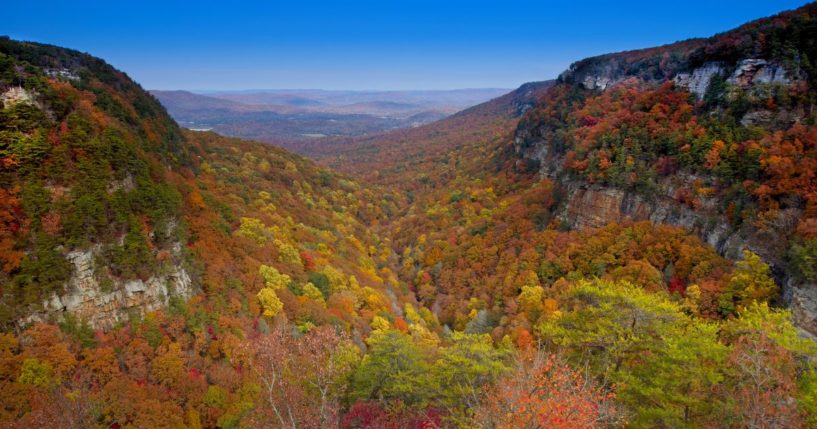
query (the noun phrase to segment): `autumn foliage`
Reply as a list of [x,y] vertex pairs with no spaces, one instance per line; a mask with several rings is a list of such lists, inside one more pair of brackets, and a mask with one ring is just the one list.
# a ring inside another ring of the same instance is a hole
[[[50,46],[0,39],[0,92],[24,90],[32,99],[0,104],[0,425],[5,427],[196,428],[326,428],[813,427],[817,424],[817,345],[799,335],[790,312],[780,308],[779,272],[804,284],[817,279],[817,137],[812,114],[814,56],[799,56],[803,73],[789,87],[767,86],[760,92],[728,84],[722,75],[702,98],[672,83],[671,77],[708,59],[733,63],[751,52],[790,65],[784,39],[803,52],[813,52],[814,5],[715,38],[582,61],[557,82],[526,85],[519,91],[429,125],[326,147],[306,148],[334,171],[273,146],[178,128],[161,106],[125,75],[91,56]],[[128,293],[126,282],[140,280],[152,285],[171,271],[189,274],[193,291],[189,297],[168,291],[167,306],[137,307],[92,326],[69,312],[47,313],[44,305],[76,285],[74,252],[90,252],[98,295]],[[567,206],[571,189],[608,189],[698,216],[690,229],[623,217],[595,228],[578,228]],[[726,233],[767,239],[760,250],[732,249],[721,239],[716,250],[696,233],[716,222]],[[609,64],[617,80],[605,91],[585,88],[575,77]],[[742,121],[749,112],[771,112],[767,122]],[[537,144],[546,148],[538,158],[519,156]]]

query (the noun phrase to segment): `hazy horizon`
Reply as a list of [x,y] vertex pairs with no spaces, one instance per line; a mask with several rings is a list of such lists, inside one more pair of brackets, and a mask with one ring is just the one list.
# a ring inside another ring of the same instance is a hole
[[211,94],[247,93],[282,92],[346,92],[369,93],[411,92],[440,92],[505,90],[510,91],[516,88],[506,87],[457,87],[437,89],[416,88],[414,89],[368,89],[364,88],[340,89],[330,89],[316,87],[312,88],[257,88],[235,89],[185,89],[183,88],[169,89],[145,88],[149,91],[184,91],[192,93],[205,95]]

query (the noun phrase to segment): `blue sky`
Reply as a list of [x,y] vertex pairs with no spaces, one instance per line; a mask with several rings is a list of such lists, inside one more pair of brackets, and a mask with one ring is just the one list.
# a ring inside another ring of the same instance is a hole
[[317,1],[281,2],[271,1],[191,2],[155,1],[34,1],[12,0],[3,5],[4,20],[0,32],[13,38],[66,46],[100,56],[150,89],[224,90],[274,88],[373,89],[441,89],[487,87],[512,88],[525,82],[555,77],[573,61],[596,54],[658,45],[724,31],[751,20],[801,6],[805,1],[773,0],[710,0],[605,2],[585,1],[424,1]]

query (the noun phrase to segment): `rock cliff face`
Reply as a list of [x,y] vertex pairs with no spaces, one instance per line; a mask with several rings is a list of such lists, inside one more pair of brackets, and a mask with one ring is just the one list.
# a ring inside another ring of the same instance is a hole
[[[700,205],[695,208],[676,199],[677,190],[691,187],[697,177],[686,175],[681,175],[660,181],[662,193],[648,197],[634,192],[611,187],[588,185],[581,181],[557,179],[561,187],[562,194],[568,196],[556,215],[572,227],[579,229],[601,227],[612,222],[648,220],[654,223],[660,223],[683,227],[695,232],[706,242],[721,254],[732,259],[740,258],[742,249],[749,249],[763,257],[774,266],[782,264],[779,256],[785,251],[780,240],[774,240],[774,233],[761,231],[751,227],[733,228],[719,212],[717,198],[707,198],[700,200]],[[778,222],[792,228],[796,225],[795,219],[799,218],[799,211],[794,209],[780,212]]]
[[692,93],[696,94],[700,100],[703,98],[711,82],[713,77],[722,74],[725,66],[719,62],[709,62],[689,73],[679,73],[673,79],[676,85],[686,88]]
[[[783,298],[792,312],[796,324],[807,334],[817,339],[817,284],[799,284],[788,277],[783,268],[781,257],[786,251],[785,240],[781,240],[777,232],[768,230],[762,231],[750,226],[734,229],[717,210],[717,201],[713,199],[706,200],[701,208],[695,209],[680,203],[671,197],[676,187],[668,183],[661,184],[666,194],[649,199],[635,193],[608,187],[592,186],[576,181],[561,181],[563,193],[569,196],[556,215],[561,219],[576,229],[601,227],[611,222],[617,222],[645,220],[688,228],[722,255],[733,260],[739,260],[743,249],[749,249],[762,257],[772,268],[783,290]],[[793,230],[802,213],[794,208],[780,212],[776,223],[787,230]]]
[[[784,259],[787,249],[787,238],[793,233],[802,214],[802,209],[788,208],[779,211],[776,219],[766,219],[767,227],[752,225],[733,226],[727,219],[719,199],[699,197],[694,205],[678,197],[686,190],[692,189],[699,178],[711,183],[716,181],[711,177],[703,178],[681,172],[659,180],[656,186],[657,192],[648,195],[614,187],[588,183],[563,171],[564,157],[555,150],[561,137],[557,125],[533,122],[520,124],[515,136],[514,149],[518,156],[539,166],[539,176],[555,181],[565,197],[556,215],[571,227],[577,229],[600,227],[612,222],[645,220],[688,228],[724,256],[734,260],[740,258],[743,249],[749,249],[761,256],[771,267],[783,291],[783,299],[791,309],[797,323],[806,333],[817,337],[817,285],[798,284],[789,277]],[[747,58],[731,62],[706,60],[690,70],[688,63],[676,63],[657,70],[644,66],[636,72],[620,58],[613,55],[588,60],[575,64],[560,77],[560,83],[594,91],[605,91],[622,80],[634,78],[658,84],[669,81],[703,99],[713,81],[719,77],[726,85],[757,95],[774,87],[794,85],[805,78],[799,71],[791,72],[775,62],[758,58]],[[741,124],[777,129],[788,127],[800,121],[806,116],[801,106],[794,109],[750,110],[740,120]]]
[[738,63],[733,73],[726,82],[743,87],[759,84],[777,83],[782,84],[789,84],[790,80],[786,77],[786,73],[783,67],[777,64],[770,63],[762,59],[744,59]]
[[41,107],[36,100],[36,94],[21,87],[11,87],[0,95],[0,105],[5,108],[9,108],[16,104],[27,104],[34,105],[38,107]]
[[677,198],[678,190],[691,189],[697,177],[691,175],[679,174],[663,179],[657,183],[658,195],[645,196],[635,192],[602,185],[591,185],[579,179],[571,179],[562,172],[562,158],[552,156],[547,140],[531,141],[531,129],[519,129],[515,141],[516,152],[523,158],[534,160],[540,165],[540,176],[554,180],[560,188],[560,194],[567,196],[555,215],[570,226],[579,229],[600,227],[612,222],[648,220],[655,223],[661,223],[688,228],[722,255],[733,260],[739,259],[743,249],[749,249],[762,257],[770,265],[783,292],[783,299],[791,310],[797,325],[807,334],[817,338],[817,285],[799,284],[792,280],[785,269],[786,240],[780,238],[790,236],[802,215],[802,210],[792,208],[780,211],[776,218],[769,222],[773,227],[769,229],[760,229],[750,224],[735,229],[722,213],[719,201],[715,198],[702,198],[695,209]]
[[102,249],[98,246],[82,251],[71,251],[66,257],[73,264],[74,271],[62,294],[54,294],[42,304],[42,310],[33,313],[17,323],[24,324],[38,321],[59,320],[70,314],[87,323],[94,328],[105,329],[112,327],[118,322],[127,320],[134,315],[142,315],[146,312],[156,310],[167,305],[172,297],[187,299],[192,295],[194,287],[190,276],[180,263],[180,244],[174,247],[174,262],[166,267],[163,271],[147,279],[114,280],[100,274],[95,260]]

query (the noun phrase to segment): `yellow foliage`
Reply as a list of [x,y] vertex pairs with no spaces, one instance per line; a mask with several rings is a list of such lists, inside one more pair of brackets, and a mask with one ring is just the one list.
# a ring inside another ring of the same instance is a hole
[[265,244],[272,236],[272,232],[265,226],[263,222],[256,218],[242,217],[240,221],[241,222],[239,228],[235,233],[236,235],[253,239],[255,241],[260,245]]
[[286,274],[281,274],[276,268],[265,265],[263,265],[259,268],[259,272],[263,279],[267,288],[269,288],[273,291],[288,286],[292,279]]
[[321,272],[326,276],[329,282],[330,289],[333,293],[339,291],[348,289],[349,285],[346,277],[343,273],[331,266],[329,264],[323,268]]
[[299,265],[302,263],[300,255],[297,249],[293,246],[280,240],[276,239],[274,243],[279,253],[278,257],[281,262],[294,264]]
[[278,297],[274,289],[268,288],[262,288],[257,295],[262,307],[264,316],[269,317],[273,317],[279,313],[283,308],[283,304]]
[[380,316],[374,316],[370,324],[373,331],[384,331],[389,329],[391,325],[390,325],[389,321],[384,318]]
[[320,304],[324,307],[326,305],[324,297],[320,290],[312,283],[310,282],[304,285],[302,289],[303,291],[303,295]]

